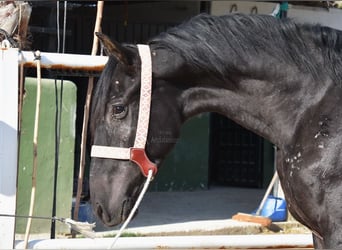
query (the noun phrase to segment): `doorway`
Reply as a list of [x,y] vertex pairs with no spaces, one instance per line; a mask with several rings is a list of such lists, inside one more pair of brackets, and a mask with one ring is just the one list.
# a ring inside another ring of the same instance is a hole
[[221,115],[214,113],[210,114],[210,142],[209,171],[210,181],[212,185],[234,186],[240,187],[261,188],[263,185],[263,167],[264,163],[263,159],[264,149],[264,139],[250,131],[242,127],[233,121]]

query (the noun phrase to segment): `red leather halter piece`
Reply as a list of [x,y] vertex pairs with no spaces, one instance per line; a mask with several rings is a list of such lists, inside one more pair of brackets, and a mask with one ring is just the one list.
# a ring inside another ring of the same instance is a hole
[[134,162],[139,166],[142,173],[146,178],[148,175],[149,170],[152,170],[153,172],[153,177],[157,172],[157,168],[155,164],[154,163],[150,161],[146,154],[145,149],[139,148],[131,148],[131,151],[130,160]]
[[152,162],[148,158],[145,151],[145,147],[146,143],[149,124],[150,114],[151,97],[152,85],[152,66],[150,50],[148,45],[137,45],[142,64],[141,67],[141,84],[137,130],[134,145],[133,147],[127,148],[93,145],[91,151],[91,157],[106,158],[113,159],[126,160],[130,160],[138,165],[143,175],[147,178],[149,170],[152,170],[154,176],[157,172],[157,166]]

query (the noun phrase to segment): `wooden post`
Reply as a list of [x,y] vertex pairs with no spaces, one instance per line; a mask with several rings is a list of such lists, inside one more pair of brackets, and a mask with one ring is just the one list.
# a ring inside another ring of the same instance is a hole
[[[79,173],[77,185],[77,191],[75,204],[73,218],[78,221],[79,208],[80,206],[81,197],[83,186],[83,182],[85,163],[86,147],[86,143],[88,127],[89,112],[90,108],[91,96],[93,91],[94,81],[94,77],[89,77],[88,84],[86,99],[84,110],[83,124],[82,129],[81,148],[80,152],[81,152],[80,158]],[[104,1],[98,1],[97,8],[97,12],[95,26],[94,31],[94,37],[91,55],[94,56],[97,54],[98,44],[98,39],[95,33],[100,31],[101,27],[102,17],[104,5]],[[73,231],[73,237],[75,237],[75,233]]]
[[[17,170],[18,146],[18,79],[18,49],[1,49],[0,54],[0,108],[0,214],[6,214],[15,215],[16,208]],[[15,217],[0,217],[0,249],[11,249],[14,247],[15,227]]]

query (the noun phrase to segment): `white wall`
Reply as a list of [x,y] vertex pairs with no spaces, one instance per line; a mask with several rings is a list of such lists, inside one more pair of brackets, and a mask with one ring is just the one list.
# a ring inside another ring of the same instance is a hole
[[[302,22],[313,23],[317,23],[337,29],[342,30],[342,10],[334,8],[329,9],[323,8],[294,5],[289,4],[288,17],[292,18],[297,21]],[[252,12],[252,8],[257,7],[258,14],[271,14],[277,4],[268,2],[241,1],[213,1],[211,7],[211,14],[216,15],[220,15],[229,14],[231,9],[233,5],[237,5],[237,12],[243,13],[247,14]]]
[[258,14],[271,14],[276,5],[276,3],[265,2],[243,1],[213,1],[211,5],[211,14],[214,15],[223,15],[231,13],[232,6],[235,5],[237,6],[237,11],[233,10],[232,12],[237,12],[247,14],[251,13],[252,9],[256,6]]
[[[14,215],[16,206],[16,189],[17,167],[17,142],[18,110],[18,49],[1,49],[0,54],[0,214],[7,214]],[[0,249],[13,249],[14,237],[15,218],[11,217],[0,217]]]
[[338,9],[331,9],[317,8],[301,6],[290,6],[288,14],[288,16],[300,22],[315,23],[313,24],[317,23],[337,29],[342,30],[342,10]]

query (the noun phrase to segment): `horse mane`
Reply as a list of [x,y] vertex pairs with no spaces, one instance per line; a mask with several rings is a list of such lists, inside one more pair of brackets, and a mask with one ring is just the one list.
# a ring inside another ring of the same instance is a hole
[[[263,72],[273,70],[274,72],[285,71],[287,65],[293,65],[292,70],[309,74],[316,80],[326,80],[322,78],[327,75],[338,84],[342,84],[342,31],[318,25],[296,23],[290,19],[280,20],[269,15],[252,15],[236,14],[221,16],[213,16],[206,14],[201,14],[178,26],[168,29],[148,42],[156,48],[165,48],[181,55],[194,72],[206,73],[219,81],[230,78],[231,73],[238,70],[243,74],[244,68],[250,70],[254,68],[254,77],[259,78],[265,77]],[[98,117],[103,117],[106,103],[108,98],[110,84],[105,84],[111,81],[112,71],[116,65],[115,59],[110,57],[109,62],[110,66],[106,68],[102,75],[102,85],[95,88],[93,104],[93,114]],[[321,74],[323,69],[326,74]]]
[[252,15],[236,14],[221,16],[213,16],[206,14],[201,14],[186,22],[165,32],[150,40],[149,43],[157,48],[166,48],[179,54],[193,69],[213,75],[217,75],[221,78],[229,78],[230,72],[243,71],[242,65],[249,69],[255,67],[255,77],[262,73],[261,66],[271,71],[274,65],[279,65],[274,71],[278,71],[282,65],[292,65],[300,71],[309,74],[315,79],[320,79],[322,69],[327,65],[333,68],[327,69],[334,80],[340,82],[342,78],[342,58],[341,54],[342,42],[342,32],[340,31],[318,25],[302,24],[296,23],[290,19],[284,19],[280,20],[269,15]]

